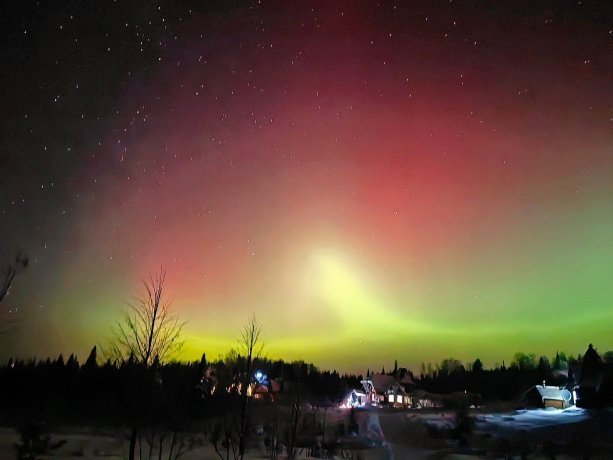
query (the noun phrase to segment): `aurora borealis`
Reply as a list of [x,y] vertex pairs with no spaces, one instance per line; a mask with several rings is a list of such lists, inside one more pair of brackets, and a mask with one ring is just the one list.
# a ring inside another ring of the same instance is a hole
[[226,2],[158,2],[143,4],[88,2],[9,2],[3,6],[2,135],[0,139],[0,226],[5,260],[20,251],[30,257],[31,265],[16,277],[11,293],[0,306],[2,318],[12,318],[11,328],[1,336],[0,358],[76,353],[84,358],[91,346],[105,341],[127,300],[140,293],[142,279],[162,266],[167,270],[167,291],[178,315],[187,322],[184,360],[227,353],[248,315],[257,314],[269,357],[302,358],[324,368],[361,372],[393,363],[411,367],[452,356],[466,362],[479,357],[488,365],[508,360],[518,350],[551,356],[558,349],[577,355],[591,342],[603,350],[612,349],[613,278],[613,10],[604,2],[448,2]]

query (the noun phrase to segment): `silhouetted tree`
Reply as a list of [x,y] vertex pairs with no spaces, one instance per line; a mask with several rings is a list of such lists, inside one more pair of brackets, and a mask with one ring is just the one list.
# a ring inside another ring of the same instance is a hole
[[450,376],[450,375],[458,372],[462,372],[465,370],[463,365],[459,360],[452,358],[446,358],[441,362],[440,367],[440,375],[445,376]]
[[66,367],[70,369],[72,371],[78,370],[79,366],[78,360],[76,356],[75,355],[71,353],[66,363]]
[[[0,276],[0,305],[4,298],[9,294],[11,286],[15,277],[19,271],[23,270],[27,267],[29,262],[27,257],[23,257],[18,254],[15,258],[14,262],[8,264],[4,267],[3,272]],[[11,323],[8,320],[4,323]],[[0,329],[0,333],[4,331]]]
[[[151,401],[147,402],[143,396],[146,387],[155,386],[156,372],[160,362],[170,357],[182,348],[183,342],[181,337],[184,325],[176,316],[172,314],[170,302],[165,299],[164,294],[166,272],[162,268],[156,276],[150,275],[148,280],[143,281],[145,291],[143,296],[135,299],[134,303],[129,304],[130,310],[124,314],[123,320],[117,323],[116,327],[113,331],[114,337],[110,345],[110,354],[114,356],[117,361],[123,362],[127,359],[127,367],[129,372],[128,381],[133,388],[129,398],[131,404],[135,405],[133,414],[137,418],[142,418],[146,408],[150,408]],[[136,442],[139,434],[138,420],[134,419],[132,423],[129,452],[129,459],[134,460]],[[141,387],[137,388],[136,382],[142,379]],[[155,363],[155,368],[152,372],[148,372],[148,368],[153,368]]]
[[539,373],[539,378],[542,379],[549,373],[550,369],[550,365],[548,359],[544,356],[540,356],[537,368]]
[[613,361],[613,351],[608,351],[604,353],[603,352],[602,358],[604,362],[608,363],[612,363]]
[[552,361],[551,368],[554,370],[558,370],[562,368],[562,358],[559,352],[557,351],[556,350],[556,354]]
[[84,365],[85,369],[92,369],[97,367],[97,348],[95,345],[90,352],[90,353]]
[[531,370],[535,369],[537,366],[535,353],[526,354],[522,352],[517,352],[514,354],[514,358],[512,362],[511,367],[516,367],[519,371]]
[[581,364],[579,387],[578,391],[579,395],[579,399],[578,403],[583,407],[594,407],[600,404],[598,392],[598,388],[602,382],[603,376],[604,365],[603,361],[591,343],[590,343],[587,350],[583,356]]
[[483,371],[483,364],[479,358],[477,358],[474,362],[472,366],[472,372],[474,373],[478,373]]
[[29,263],[29,259],[18,254],[16,257],[14,262],[9,264],[5,267],[4,272],[0,281],[0,302],[2,302],[5,297],[9,292],[13,281],[17,273],[28,266]]
[[110,352],[118,361],[122,361],[131,356],[140,364],[147,366],[151,366],[156,358],[163,361],[179,351],[183,345],[181,337],[184,325],[171,311],[171,303],[164,298],[165,277],[166,273],[162,268],[156,276],[150,275],[148,280],[143,281],[145,292],[143,296],[135,299],[135,303],[129,304],[130,310],[124,313],[124,318],[116,326]]
[[239,349],[239,353],[244,359],[244,365],[242,371],[241,387],[240,396],[241,402],[240,406],[239,447],[239,458],[243,458],[245,451],[247,437],[249,430],[249,400],[247,392],[252,377],[254,360],[260,357],[263,349],[263,343],[260,338],[261,331],[261,327],[255,315],[253,315],[245,324],[241,333],[241,337],[238,342]]

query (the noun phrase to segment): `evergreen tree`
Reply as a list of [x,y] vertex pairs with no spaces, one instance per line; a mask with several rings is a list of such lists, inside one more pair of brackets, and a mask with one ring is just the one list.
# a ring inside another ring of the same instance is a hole
[[560,355],[558,351],[556,351],[556,354],[553,360],[551,368],[554,370],[557,370],[561,369],[561,360]]
[[66,364],[66,367],[69,369],[77,369],[79,368],[79,364],[77,358],[74,354],[71,353]]
[[537,368],[538,370],[539,380],[545,381],[549,374],[550,367],[547,358],[541,356],[539,359],[538,367]]
[[98,367],[97,362],[97,348],[95,345],[90,352],[90,353],[84,365],[85,368],[90,369]]

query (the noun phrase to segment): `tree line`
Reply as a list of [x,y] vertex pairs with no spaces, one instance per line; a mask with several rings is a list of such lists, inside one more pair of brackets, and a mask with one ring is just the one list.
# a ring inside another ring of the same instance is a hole
[[[236,347],[224,357],[208,363],[204,354],[199,362],[173,362],[183,344],[183,323],[173,311],[166,295],[166,272],[162,269],[144,281],[142,295],[134,299],[114,327],[111,341],[104,345],[101,357],[95,345],[82,366],[75,355],[42,360],[11,360],[0,368],[0,423],[16,426],[25,440],[20,444],[31,450],[42,444],[33,441],[45,425],[81,424],[123,427],[129,434],[129,458],[134,460],[138,446],[140,457],[148,446],[150,459],[156,451],[161,460],[164,451],[169,459],[177,457],[196,442],[212,443],[220,458],[243,459],[256,422],[266,425],[272,445],[281,440],[291,453],[300,444],[298,427],[302,406],[307,402],[318,407],[337,405],[351,390],[361,388],[362,375],[341,375],[335,371],[320,371],[315,365],[301,361],[270,360],[264,357],[260,323],[255,316],[247,319],[239,333]],[[395,364],[389,375],[400,378],[408,373],[422,390],[434,393],[470,392],[479,394],[486,400],[512,400],[535,384],[545,381],[554,385],[575,385],[572,370],[581,359],[559,351],[550,359],[530,353],[517,352],[508,366],[504,364],[487,370],[479,358],[466,365],[454,358],[446,358],[438,364],[422,364],[419,377]],[[27,260],[18,256],[5,275],[0,300],[6,295],[17,272],[27,266]],[[202,433],[202,438],[184,437],[187,431]],[[613,351],[603,354],[604,361],[613,361]],[[252,396],[260,390],[260,400]]]
[[[166,271],[161,270],[144,281],[142,295],[133,300],[112,330],[112,339],[102,347],[102,357],[98,356],[99,349],[95,345],[83,366],[73,354],[66,361],[62,355],[52,359],[22,361],[10,359],[0,370],[0,423],[14,425],[28,441],[21,442],[31,450],[22,458],[34,457],[36,447],[45,444],[31,439],[39,435],[45,425],[69,424],[108,425],[124,427],[129,433],[129,459],[135,459],[137,449],[143,458],[143,445],[150,445],[150,458],[155,447],[161,459],[164,443],[168,458],[179,455],[183,444],[182,434],[188,429],[205,433],[204,441],[211,441],[221,457],[243,458],[256,414],[252,409],[253,404],[270,404],[273,380],[283,386],[275,404],[275,438],[283,431],[286,444],[293,450],[301,400],[329,404],[340,399],[351,387],[359,384],[359,376],[340,376],[337,372],[319,371],[314,365],[300,361],[287,363],[282,360],[271,361],[262,355],[261,326],[255,316],[248,319],[240,332],[237,349],[230,352],[225,358],[209,363],[204,354],[199,362],[186,363],[173,361],[183,344],[182,334],[184,325],[173,311],[166,295]],[[253,388],[255,369],[267,377],[267,399],[256,403],[248,391]],[[7,269],[2,296],[8,293],[18,268],[27,266],[27,259],[19,258]],[[224,445],[226,450],[223,456],[220,450]]]

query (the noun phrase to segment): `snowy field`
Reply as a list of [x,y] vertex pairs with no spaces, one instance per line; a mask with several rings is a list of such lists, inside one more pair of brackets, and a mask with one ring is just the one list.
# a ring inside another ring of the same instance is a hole
[[521,430],[531,431],[549,427],[588,421],[590,419],[588,412],[584,409],[573,407],[565,409],[539,409],[516,411],[512,413],[502,414],[486,414],[475,417],[477,429],[500,433]]
[[[585,459],[613,459],[613,413],[609,410],[591,412],[578,408],[572,407],[564,410],[550,409],[520,410],[501,413],[476,412],[470,414],[470,427],[461,434],[457,432],[458,420],[454,412],[444,411],[427,413],[411,412],[405,415],[408,421],[401,433],[394,440],[395,458],[488,458]],[[407,449],[407,445],[412,449],[421,448],[420,455]],[[392,441],[388,429],[384,426],[388,441]],[[413,432],[412,441],[407,438],[406,432]]]
[[[563,410],[549,409],[526,410],[501,413],[476,412],[469,415],[469,428],[459,430],[457,415],[450,411],[427,411],[372,408],[351,413],[345,409],[326,410],[327,442],[335,439],[342,447],[331,456],[319,458],[347,458],[368,460],[407,459],[531,458],[541,459],[613,459],[613,410],[590,412],[575,407]],[[35,458],[46,459],[117,460],[127,458],[128,444],[127,433],[112,430],[96,431],[81,427],[50,432],[49,443],[53,448]],[[185,440],[196,441],[180,458],[184,460],[203,460],[220,458],[211,445],[199,434],[189,434]],[[17,458],[15,446],[19,441],[19,434],[11,428],[0,428],[0,460]],[[270,458],[263,437],[253,434],[247,459]],[[160,458],[158,450],[143,443],[142,459]],[[345,435],[339,437],[332,431],[340,426],[346,427]],[[303,447],[297,458],[308,458],[309,450]],[[323,413],[312,409],[304,419]],[[168,459],[168,452],[163,452],[161,458]],[[278,455],[279,460],[287,455]]]

